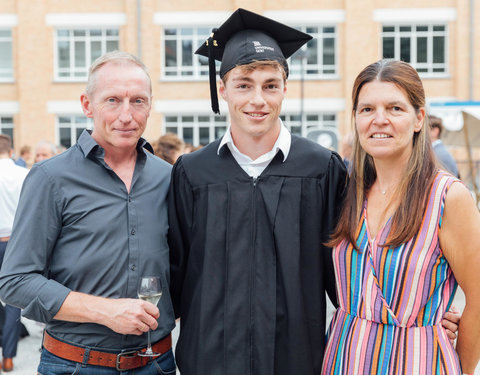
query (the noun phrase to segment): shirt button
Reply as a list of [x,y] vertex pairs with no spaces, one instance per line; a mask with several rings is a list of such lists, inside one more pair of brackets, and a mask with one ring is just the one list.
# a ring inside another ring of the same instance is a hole
[[128,202],[131,202],[131,197],[129,195],[128,200]]
[[132,271],[135,271],[136,267],[135,264],[132,264],[130,268],[131,268]]
[[134,227],[131,231],[131,235],[135,235],[135,232],[136,234]]

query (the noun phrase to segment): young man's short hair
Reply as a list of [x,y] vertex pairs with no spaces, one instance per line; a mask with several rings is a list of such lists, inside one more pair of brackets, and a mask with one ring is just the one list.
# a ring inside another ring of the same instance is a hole
[[428,115],[428,121],[431,129],[438,129],[438,136],[440,139],[443,128],[442,119],[436,116],[432,115]]
[[[236,66],[241,69],[243,73],[248,74],[257,69],[261,69],[267,67],[271,67],[282,73],[284,83],[286,82],[287,76],[284,68],[282,64],[276,61],[272,60],[262,60],[258,61],[254,61],[248,64]],[[223,83],[226,84],[231,70],[225,74],[222,78]]]
[[11,138],[9,135],[5,134],[0,134],[0,154],[6,154],[10,153],[12,146]]

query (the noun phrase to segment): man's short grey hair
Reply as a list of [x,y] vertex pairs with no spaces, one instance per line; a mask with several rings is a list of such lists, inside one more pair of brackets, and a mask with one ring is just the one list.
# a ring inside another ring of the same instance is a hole
[[57,153],[57,147],[52,143],[45,140],[41,140],[36,144],[35,149],[36,150],[42,147],[45,147],[51,151],[52,155],[56,155]]
[[113,51],[105,54],[97,58],[92,64],[89,69],[88,80],[86,90],[87,95],[91,95],[95,89],[95,82],[96,72],[103,66],[108,63],[123,64],[133,64],[138,66],[144,71],[148,78],[150,85],[150,93],[151,91],[151,79],[149,75],[147,67],[144,64],[139,58],[129,53],[121,51]]

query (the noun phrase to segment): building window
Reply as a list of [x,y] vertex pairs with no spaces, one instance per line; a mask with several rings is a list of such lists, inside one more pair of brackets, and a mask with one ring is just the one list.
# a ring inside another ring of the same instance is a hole
[[70,147],[77,142],[77,140],[84,130],[87,129],[91,130],[93,127],[93,120],[82,115],[76,116],[75,115],[69,116],[57,116],[58,139],[58,143],[66,148]]
[[0,116],[0,132],[1,134],[5,134],[11,137],[12,141],[12,146],[14,141],[13,134],[13,117],[9,116]]
[[107,52],[119,49],[119,29],[99,29],[57,29],[55,35],[55,79],[65,81],[85,81],[88,75],[88,70],[92,62],[97,58]]
[[[163,29],[162,79],[177,79],[196,80],[206,78],[208,74],[208,61],[206,57],[193,54],[197,48],[209,37],[212,27],[171,27]],[[336,26],[299,26],[296,28],[312,35],[313,39],[304,47],[293,55],[289,62],[290,76],[299,79],[302,73],[302,56],[306,56],[303,68],[304,74],[310,78],[323,78],[337,75],[336,43],[337,35]],[[216,61],[218,71],[220,63]]]
[[[196,80],[208,77],[208,59],[203,56],[193,54],[203,42],[209,37],[212,27],[204,26],[206,27],[169,27],[163,29],[162,79],[167,79],[171,78],[176,80],[181,79]],[[216,62],[218,71],[219,62]]]
[[309,34],[314,38],[292,56],[289,62],[290,76],[298,80],[302,74],[302,60],[304,60],[303,73],[307,78],[324,78],[337,75],[337,54],[336,50],[337,38],[336,26],[304,26],[296,28]]
[[324,113],[318,114],[308,113],[303,115],[303,122],[301,114],[285,114],[280,116],[283,122],[293,135],[294,134],[308,138],[330,149],[338,150],[338,141],[336,113]]
[[11,30],[4,29],[0,29],[0,81],[13,81],[13,70],[12,47],[12,41]]
[[382,31],[382,51],[383,58],[401,60],[409,63],[423,76],[434,75],[444,75],[447,71],[447,40],[448,30],[446,25],[438,24],[420,25],[384,25]]
[[201,145],[205,145],[223,136],[225,133],[228,126],[227,120],[227,116],[222,115],[218,116],[206,114],[202,115],[176,115],[172,116],[168,115],[164,117],[165,131],[168,132],[177,134],[184,142],[189,143],[195,146]]

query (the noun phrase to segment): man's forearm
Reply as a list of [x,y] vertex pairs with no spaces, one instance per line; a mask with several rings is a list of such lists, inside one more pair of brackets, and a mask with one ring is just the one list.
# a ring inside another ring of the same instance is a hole
[[77,292],[70,292],[54,318],[54,319],[82,323],[94,323],[103,325],[120,334],[134,334],[139,335],[151,329],[156,329],[158,325],[157,320],[159,316],[159,311],[157,307],[148,302],[137,299],[122,298],[118,299],[107,298],[95,296]]

